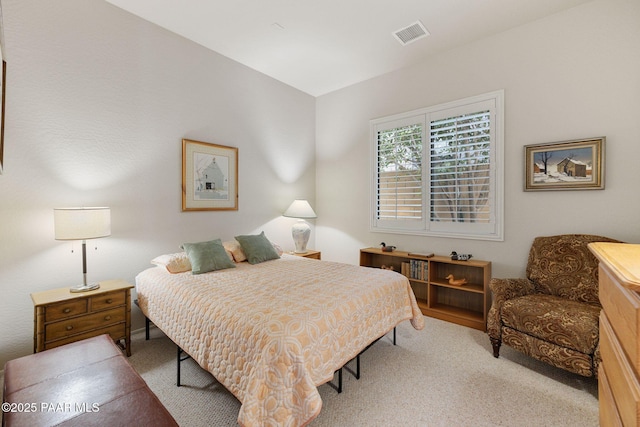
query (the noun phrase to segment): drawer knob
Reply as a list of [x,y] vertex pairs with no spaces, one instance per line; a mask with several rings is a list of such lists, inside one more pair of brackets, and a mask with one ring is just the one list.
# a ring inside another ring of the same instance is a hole
[[69,331],[71,331],[73,328],[73,326],[69,325],[67,327],[66,325],[66,330]]
[[104,320],[105,319],[107,321],[111,320],[111,316],[105,316]]
[[114,301],[110,298],[106,300],[107,305],[108,304],[110,304]]
[[63,313],[67,314],[71,312],[71,309],[67,307],[68,308],[64,308]]

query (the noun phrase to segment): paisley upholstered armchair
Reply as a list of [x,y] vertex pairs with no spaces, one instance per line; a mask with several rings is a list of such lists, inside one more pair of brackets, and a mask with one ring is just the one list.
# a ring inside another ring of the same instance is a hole
[[618,242],[610,238],[592,235],[570,234],[535,238],[529,253],[525,279],[491,279],[490,286],[494,298],[487,318],[487,331],[493,347],[494,357],[499,357],[500,347],[503,343],[527,355],[557,367],[586,377],[597,376],[597,369],[600,362],[599,341],[599,316],[601,308],[598,296],[598,261],[588,248],[588,243],[601,241]]

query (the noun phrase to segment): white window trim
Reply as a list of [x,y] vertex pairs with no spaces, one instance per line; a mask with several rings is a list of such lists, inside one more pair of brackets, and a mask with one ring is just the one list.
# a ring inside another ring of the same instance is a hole
[[[504,90],[499,90],[459,100],[376,119],[370,121],[370,141],[371,147],[370,232],[418,235],[479,240],[504,241]],[[492,142],[491,175],[492,195],[495,206],[493,222],[487,226],[478,226],[478,224],[460,223],[449,224],[445,227],[438,223],[429,221],[429,209],[428,205],[429,195],[428,146],[428,129],[431,118],[450,114],[452,110],[463,109],[467,106],[490,102],[492,111]],[[423,141],[427,149],[423,149],[423,200],[423,221],[393,221],[380,221],[376,220],[377,204],[377,134],[376,129],[389,122],[414,121],[421,116],[423,121]]]

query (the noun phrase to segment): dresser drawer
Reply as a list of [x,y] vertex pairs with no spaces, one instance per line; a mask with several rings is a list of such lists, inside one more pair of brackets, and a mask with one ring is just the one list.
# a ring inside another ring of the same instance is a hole
[[640,384],[634,371],[627,360],[616,336],[608,319],[608,315],[603,312],[600,316],[600,348],[605,376],[623,424],[626,426],[636,425],[640,419]]
[[80,299],[62,302],[63,303],[52,304],[45,307],[45,322],[49,322],[74,316],[84,314],[88,312],[88,298]]
[[107,327],[89,331],[84,333],[45,343],[44,351],[46,350],[64,345],[70,343],[93,337],[105,334],[109,334],[114,341],[117,341],[126,338],[126,326],[123,322],[119,324],[113,325]]
[[126,298],[126,291],[118,291],[94,296],[90,298],[90,307],[91,311],[95,311],[109,308],[114,307],[125,304]]
[[602,364],[601,364],[598,371],[598,389],[599,411],[599,423],[600,427],[622,427],[623,425],[620,419],[617,408],[606,373]]
[[622,286],[617,282],[609,269],[600,264],[599,271],[599,297],[605,313],[610,324],[635,371],[640,373],[640,341],[638,337],[640,333],[640,297],[637,293]]
[[74,335],[85,331],[102,327],[121,322],[125,322],[125,310],[121,307],[107,310],[79,317],[48,324],[45,327],[45,336],[47,342],[70,335]]

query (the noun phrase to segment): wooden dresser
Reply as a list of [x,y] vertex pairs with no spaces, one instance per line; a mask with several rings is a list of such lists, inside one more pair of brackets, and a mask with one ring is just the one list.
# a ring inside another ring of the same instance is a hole
[[130,290],[134,286],[123,280],[109,280],[100,282],[100,289],[79,293],[71,293],[68,287],[30,294],[34,304],[34,353],[57,347],[69,343],[104,334],[109,334],[114,341],[124,341],[122,347],[129,357],[131,353],[130,342]]
[[600,348],[602,360],[598,373],[599,381],[600,426],[640,426],[640,245],[598,242],[590,244],[590,249],[599,260],[599,295],[603,309],[600,316]]

